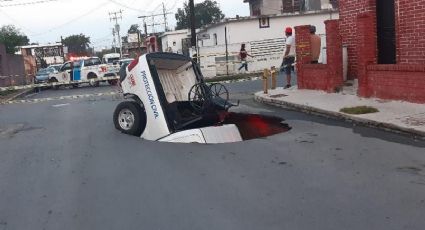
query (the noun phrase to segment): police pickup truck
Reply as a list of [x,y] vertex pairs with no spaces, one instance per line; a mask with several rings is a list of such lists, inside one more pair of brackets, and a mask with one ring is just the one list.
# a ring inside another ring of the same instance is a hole
[[[75,86],[78,85],[78,82],[85,81],[90,81],[90,86],[99,86],[101,78],[106,77],[113,77],[117,76],[116,68],[112,68],[106,64],[102,64],[100,58],[96,57],[91,57],[89,58],[83,59],[75,61],[71,61],[67,62],[62,65],[57,73],[53,73],[49,75],[49,82],[69,83],[76,82]],[[114,84],[118,81],[114,80],[107,81],[111,84]]]

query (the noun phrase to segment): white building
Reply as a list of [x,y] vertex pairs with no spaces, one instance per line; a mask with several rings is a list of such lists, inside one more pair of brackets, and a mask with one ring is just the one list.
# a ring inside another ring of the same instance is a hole
[[185,42],[188,37],[188,30],[184,29],[185,30],[180,30],[167,32],[159,36],[161,40],[162,50],[164,52],[170,52],[182,54],[184,45]]
[[337,0],[243,0],[244,3],[249,3],[251,16],[270,15],[282,14],[289,13],[311,11],[317,11],[334,8],[336,9]]
[[[199,42],[199,50],[201,69],[206,78],[210,78],[219,75],[232,74],[237,73],[240,65],[240,61],[238,56],[241,44],[246,44],[246,48],[249,54],[255,57],[248,59],[250,72],[258,72],[264,69],[273,66],[279,67],[281,65],[283,54],[285,47],[285,39],[284,31],[286,27],[293,27],[303,25],[314,25],[317,29],[317,34],[325,36],[325,26],[324,21],[331,19],[336,19],[340,16],[334,11],[321,12],[306,12],[302,14],[297,13],[289,15],[276,15],[265,17],[252,17],[233,19],[226,19],[219,23],[210,25],[201,29],[197,36],[208,38]],[[322,46],[325,46],[325,39],[322,39]],[[228,57],[226,61],[226,47],[228,51]]]
[[48,65],[55,64],[60,64],[64,63],[64,51],[66,54],[66,47],[65,47],[60,43],[53,43],[55,44],[35,45],[21,46],[19,51],[16,53],[21,55],[23,50],[27,50],[27,54],[36,57],[37,61],[37,64],[40,65],[40,59],[44,59],[44,60]]

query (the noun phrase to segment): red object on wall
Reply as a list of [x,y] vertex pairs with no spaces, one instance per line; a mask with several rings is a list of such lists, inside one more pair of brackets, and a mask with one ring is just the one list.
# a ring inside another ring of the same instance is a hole
[[146,42],[147,52],[150,53],[158,52],[159,50],[159,48],[156,36],[152,36],[150,37],[146,40]]

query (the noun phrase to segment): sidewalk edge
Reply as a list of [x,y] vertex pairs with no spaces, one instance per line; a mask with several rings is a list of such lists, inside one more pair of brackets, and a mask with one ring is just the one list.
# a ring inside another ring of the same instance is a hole
[[268,98],[255,94],[255,101],[266,104],[292,110],[301,112],[320,116],[333,119],[344,120],[344,121],[369,127],[376,128],[387,131],[400,134],[404,134],[412,136],[416,139],[421,139],[425,140],[425,132],[414,129],[399,126],[391,123],[379,122],[342,113],[324,110],[319,108],[284,101],[280,100],[276,100],[271,98]]

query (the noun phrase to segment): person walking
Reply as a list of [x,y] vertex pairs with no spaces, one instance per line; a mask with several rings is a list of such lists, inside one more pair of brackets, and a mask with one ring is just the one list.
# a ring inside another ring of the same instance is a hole
[[247,45],[243,44],[242,43],[239,55],[241,62],[242,63],[239,69],[237,70],[240,71],[241,71],[241,69],[245,68],[245,71],[248,71],[248,65],[247,58],[248,56],[252,57],[254,57],[249,54],[248,53],[246,50],[246,46]]
[[319,56],[320,58],[321,42],[321,37],[317,35],[316,34],[316,27],[314,26],[310,26],[310,30],[311,36],[310,35],[311,44],[311,48],[312,64],[318,64]]
[[291,27],[287,27],[285,30],[286,40],[286,48],[284,54],[283,61],[281,69],[286,73],[286,77],[287,83],[285,87],[284,88],[286,89],[291,87],[291,79],[292,65],[294,64],[295,60],[295,54],[296,56],[295,49],[295,39],[293,36],[293,32]]

